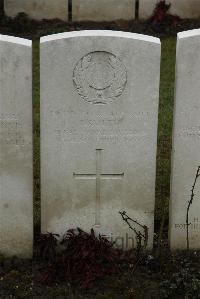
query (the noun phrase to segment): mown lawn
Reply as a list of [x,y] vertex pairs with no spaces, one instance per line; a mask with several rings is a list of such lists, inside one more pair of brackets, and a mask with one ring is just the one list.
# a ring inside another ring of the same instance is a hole
[[[157,224],[159,224],[164,213],[166,221],[168,218],[169,186],[170,186],[170,161],[171,139],[173,112],[174,86],[175,53],[176,41],[175,37],[171,37],[162,39],[162,51],[161,72],[160,95],[159,120],[158,137],[157,173],[156,188],[156,208],[155,219]],[[39,94],[39,41],[33,41],[33,84],[34,128],[34,221],[36,230],[38,231],[40,227],[40,157],[39,153],[40,149],[39,141],[40,137],[39,120],[40,115]]]

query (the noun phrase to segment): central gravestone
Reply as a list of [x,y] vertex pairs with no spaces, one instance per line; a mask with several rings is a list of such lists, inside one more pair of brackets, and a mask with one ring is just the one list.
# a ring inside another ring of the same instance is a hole
[[[148,227],[148,247],[152,247],[153,237],[154,199],[156,159],[157,124],[159,91],[160,61],[160,41],[156,38],[136,34],[108,31],[82,31],[49,36],[41,38],[41,167],[42,189],[42,232],[49,231],[62,234],[69,228],[79,227],[87,231],[93,228],[98,232],[126,249],[136,245],[135,235],[122,220],[119,211],[126,211],[131,218]],[[141,228],[135,224],[135,230],[141,230]]]

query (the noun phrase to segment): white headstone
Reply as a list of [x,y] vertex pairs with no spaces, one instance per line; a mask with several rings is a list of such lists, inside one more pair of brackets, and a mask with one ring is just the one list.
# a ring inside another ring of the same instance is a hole
[[[198,0],[170,0],[165,2],[167,3],[165,4],[171,4],[170,8],[169,13],[176,15],[177,15],[182,18],[196,18],[200,17],[200,1]],[[139,18],[142,19],[146,19],[150,17],[152,15],[157,3],[161,1],[157,0],[140,0],[139,3]]]
[[[188,203],[190,199],[192,186],[193,185],[197,168],[200,163],[200,103],[199,97],[200,93],[200,30],[193,30],[184,32],[178,34],[177,49],[176,74],[176,88],[173,137],[172,164],[171,193],[170,222],[170,241],[172,249],[186,249],[186,214]],[[195,195],[194,199],[189,211],[189,234],[190,248],[200,248],[200,180],[199,177],[194,191]]]
[[72,20],[77,21],[91,20],[92,21],[110,21],[122,19],[125,20],[130,20],[135,18],[135,0],[73,0],[72,3]]
[[29,258],[32,254],[33,230],[33,186],[32,163],[32,42],[24,39],[0,35],[0,130],[0,253],[7,255],[15,255]]
[[159,1],[157,0],[140,0],[139,3],[139,19],[147,19],[152,15],[156,5]]
[[[130,217],[147,226],[149,231],[148,246],[152,247],[153,237],[155,176],[156,160],[157,120],[159,89],[160,41],[156,38],[124,32],[102,31],[81,31],[48,36],[41,39],[41,168],[42,190],[42,232],[50,231],[63,234],[68,228],[79,227],[87,231],[92,228],[109,238],[122,242],[122,237],[126,248],[132,246],[131,236],[135,244],[135,235],[122,220],[119,211],[126,211]],[[136,225],[137,230],[144,231]]]
[[200,1],[198,0],[189,0],[191,1],[185,0],[171,0],[169,1],[171,4],[170,13],[176,15],[177,15],[182,18],[199,18],[200,16]]
[[23,12],[27,14],[30,18],[37,20],[48,19],[55,19],[57,18],[66,21],[68,20],[68,0],[4,0],[4,7],[6,15],[10,17],[14,17],[19,13]]

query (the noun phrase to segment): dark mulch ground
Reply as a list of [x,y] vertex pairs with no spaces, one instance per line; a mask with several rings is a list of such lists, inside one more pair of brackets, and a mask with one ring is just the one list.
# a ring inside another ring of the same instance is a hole
[[9,18],[0,16],[0,33],[3,34],[18,36],[31,39],[38,39],[39,37],[54,33],[58,33],[66,31],[89,30],[97,30],[95,29],[104,30],[120,30],[130,32],[145,34],[160,37],[173,36],[177,34],[177,32],[193,29],[200,28],[200,19],[187,20],[187,19],[178,21],[176,24],[171,23],[171,21],[167,19],[153,24],[150,20],[144,22],[138,21],[121,21],[123,20],[112,22],[66,22],[68,23],[58,20],[44,20],[40,22],[31,20],[23,14],[19,14],[19,16],[14,19]]
[[161,255],[157,258],[155,254],[147,254],[133,273],[133,269],[134,265],[129,261],[120,265],[121,270],[120,274],[108,276],[103,279],[96,281],[90,289],[81,290],[78,285],[72,285],[68,283],[60,281],[54,281],[49,284],[42,284],[38,282],[38,278],[42,264],[26,260],[20,260],[15,258],[11,259],[0,259],[0,298],[4,299],[13,298],[47,298],[92,299],[94,298],[99,299],[155,299],[167,298],[176,299],[194,299],[199,298],[200,290],[200,274],[199,270],[200,254],[192,252],[189,258],[186,253],[180,253],[172,256],[169,251],[163,250]]

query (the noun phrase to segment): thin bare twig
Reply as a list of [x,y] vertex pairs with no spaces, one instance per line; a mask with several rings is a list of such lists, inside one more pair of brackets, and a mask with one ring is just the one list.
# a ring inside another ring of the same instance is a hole
[[186,215],[186,220],[187,236],[186,235],[187,243],[187,251],[189,251],[189,225],[190,227],[191,223],[189,223],[189,211],[194,199],[195,194],[194,192],[195,188],[198,178],[200,175],[200,167],[199,165],[196,173],[195,178],[191,191],[191,196],[189,201],[188,202],[187,210]]
[[[140,238],[141,236],[146,242],[146,238],[148,238],[148,231],[147,226],[141,224],[137,221],[131,218],[127,215],[125,211],[121,212],[118,213],[123,217],[121,218],[128,224],[129,228],[135,232],[136,236]],[[140,231],[138,231],[129,223],[131,222],[132,222],[136,224],[141,227],[144,231],[143,235]]]
[[[148,227],[145,225],[140,224],[139,222],[131,218],[127,215],[125,211],[121,212],[118,213],[122,216],[122,218],[128,225],[131,230],[133,230],[136,235],[137,245],[137,254],[138,258],[132,271],[132,273],[135,272],[136,269],[140,261],[142,260],[143,256],[141,253],[142,253],[143,249],[145,249],[147,245],[148,241]],[[132,226],[131,222],[136,224],[143,229],[143,233],[142,233]],[[143,247],[142,244],[142,239],[143,241]]]

